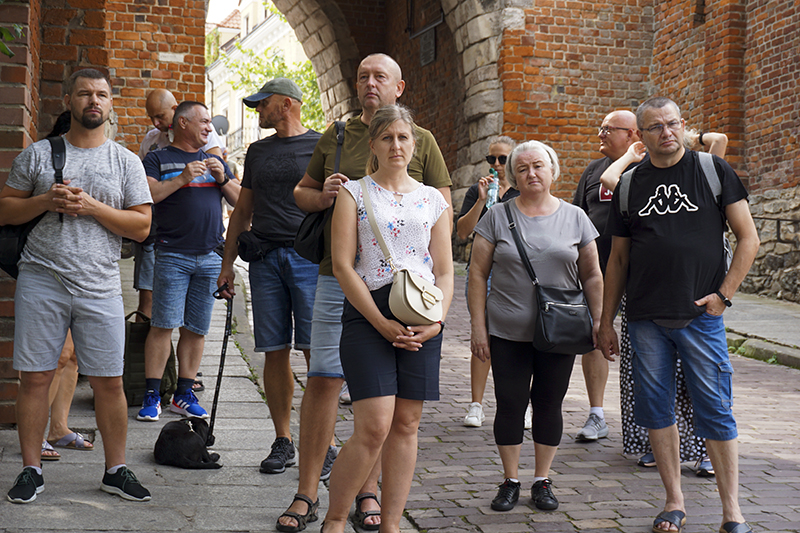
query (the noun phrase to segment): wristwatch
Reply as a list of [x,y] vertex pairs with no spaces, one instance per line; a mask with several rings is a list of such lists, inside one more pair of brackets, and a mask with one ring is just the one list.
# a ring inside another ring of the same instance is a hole
[[446,326],[445,322],[440,320],[440,321],[435,322],[438,323],[440,326],[440,334],[444,330]]
[[223,182],[217,184],[221,187],[224,187],[227,183],[231,181],[229,177],[226,175],[224,180],[223,181]]
[[716,295],[720,298],[726,307],[732,307],[732,302],[726,297],[718,290],[714,292],[716,293]]

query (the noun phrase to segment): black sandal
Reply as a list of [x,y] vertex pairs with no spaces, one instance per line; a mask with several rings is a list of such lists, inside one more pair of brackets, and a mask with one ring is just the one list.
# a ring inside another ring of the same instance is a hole
[[381,512],[373,510],[367,511],[361,511],[361,503],[366,499],[373,499],[380,505],[379,501],[375,493],[365,492],[356,496],[355,500],[356,504],[354,513],[353,514],[353,521],[356,526],[362,529],[370,531],[375,531],[380,529],[380,524],[369,524],[364,521],[368,518],[375,516],[381,517]]
[[276,530],[288,533],[296,533],[305,530],[307,523],[313,522],[318,519],[317,511],[319,506],[319,498],[316,502],[312,502],[310,498],[302,494],[296,493],[292,502],[293,503],[298,500],[305,502],[309,506],[307,511],[304,515],[287,510],[278,518],[286,516],[294,519],[298,522],[296,526],[284,525],[278,520],[276,523]]

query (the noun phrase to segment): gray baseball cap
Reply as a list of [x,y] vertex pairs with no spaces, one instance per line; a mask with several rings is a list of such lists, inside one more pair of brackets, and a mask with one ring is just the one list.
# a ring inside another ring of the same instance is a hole
[[253,108],[257,107],[259,102],[264,99],[276,94],[287,96],[302,102],[303,97],[301,90],[295,82],[289,79],[283,78],[276,78],[269,81],[256,93],[243,99],[243,101],[248,107]]

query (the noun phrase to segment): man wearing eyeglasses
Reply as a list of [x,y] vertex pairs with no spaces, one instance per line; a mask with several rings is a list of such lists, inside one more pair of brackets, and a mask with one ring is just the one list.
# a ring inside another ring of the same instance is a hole
[[[600,234],[596,241],[601,268],[604,273],[611,248],[611,236],[605,233],[606,223],[611,206],[612,192],[601,184],[600,179],[605,170],[615,161],[622,157],[632,144],[640,140],[636,128],[636,116],[629,110],[616,110],[608,114],[604,119],[598,132],[600,143],[599,151],[606,157],[594,160],[588,165],[581,177],[572,204],[579,206],[586,212]],[[585,424],[576,436],[576,441],[589,442],[608,437],[609,429],[604,417],[604,394],[609,372],[608,362],[599,350],[594,350],[582,356],[581,363],[590,404],[590,412]]]
[[[695,434],[704,439],[714,468],[722,506],[722,533],[745,533],[752,531],[745,521],[738,503],[738,448],[736,423],[732,414],[732,366],[729,359],[722,315],[750,267],[759,247],[759,239],[747,204],[747,192],[736,174],[725,161],[714,155],[713,165],[720,182],[720,193],[716,197],[704,176],[697,153],[684,148],[684,123],[676,103],[660,96],[646,101],[637,109],[637,128],[650,157],[635,169],[630,184],[626,214],[620,211],[620,190],[615,196],[606,229],[613,237],[605,278],[603,312],[597,342],[605,357],[611,361],[620,348],[612,323],[624,290],[627,294],[628,329],[634,349],[635,423],[647,428],[666,497],[664,509],[653,522],[654,533],[681,531],[687,517],[681,486],[678,431],[674,411],[676,357],[680,356],[695,414]],[[736,238],[737,245],[727,272],[723,240],[726,220]],[[645,152],[631,149],[629,156],[641,162]]]

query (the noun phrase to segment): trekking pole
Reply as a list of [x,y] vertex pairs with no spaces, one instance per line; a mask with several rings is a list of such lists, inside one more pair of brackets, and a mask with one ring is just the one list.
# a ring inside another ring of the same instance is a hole
[[[232,312],[232,307],[233,297],[225,298],[227,307],[225,329],[222,345],[219,369],[216,383],[208,434],[206,444],[207,448],[213,446],[215,442],[215,437],[213,434],[217,407],[223,375],[228,339],[231,334]],[[216,290],[212,295],[217,299],[223,299],[222,292],[228,289],[228,285],[226,282]]]

